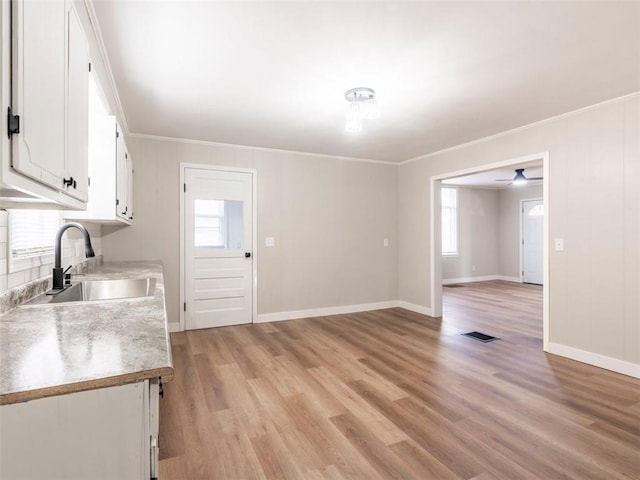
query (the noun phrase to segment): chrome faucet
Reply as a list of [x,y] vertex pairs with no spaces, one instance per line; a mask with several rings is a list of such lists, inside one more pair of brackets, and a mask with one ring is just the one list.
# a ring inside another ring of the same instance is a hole
[[74,222],[70,222],[61,226],[56,234],[55,245],[55,262],[53,270],[53,282],[51,294],[55,294],[60,292],[65,289],[64,282],[64,273],[61,264],[61,246],[63,233],[69,228],[74,227],[80,230],[84,236],[85,244],[85,254],[87,258],[96,256],[92,247],[89,233],[81,224]]

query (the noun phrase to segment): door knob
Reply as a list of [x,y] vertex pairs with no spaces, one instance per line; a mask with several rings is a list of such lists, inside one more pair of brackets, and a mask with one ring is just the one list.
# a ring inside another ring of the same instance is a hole
[[251,257],[251,253],[249,252],[245,252],[245,257],[247,258]]

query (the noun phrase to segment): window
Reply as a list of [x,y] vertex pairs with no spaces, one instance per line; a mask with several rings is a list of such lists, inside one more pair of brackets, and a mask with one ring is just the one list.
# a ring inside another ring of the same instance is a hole
[[195,230],[194,239],[195,247],[204,247],[230,249],[241,249],[243,232],[243,202],[232,200],[204,200],[196,199],[194,203]]
[[442,255],[456,255],[458,243],[457,240],[457,189],[449,187],[441,187],[441,206],[442,210],[441,214],[442,228]]
[[533,207],[528,211],[528,216],[532,217],[537,216],[544,216],[544,209],[543,205],[537,205]]
[[9,251],[11,271],[17,271],[53,262],[55,236],[61,223],[60,212],[53,210],[24,210],[9,210]]

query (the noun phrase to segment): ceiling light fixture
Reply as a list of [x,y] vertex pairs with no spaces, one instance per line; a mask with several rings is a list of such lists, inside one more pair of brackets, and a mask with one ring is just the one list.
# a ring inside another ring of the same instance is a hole
[[374,119],[379,117],[379,112],[375,98],[376,96],[374,89],[366,87],[358,87],[345,91],[345,97],[349,104],[346,116],[345,130],[350,133],[356,133],[362,131],[363,127],[363,123],[365,119]]
[[524,169],[516,169],[516,174],[513,179],[513,185],[523,185],[527,184],[527,180],[528,180],[524,175]]

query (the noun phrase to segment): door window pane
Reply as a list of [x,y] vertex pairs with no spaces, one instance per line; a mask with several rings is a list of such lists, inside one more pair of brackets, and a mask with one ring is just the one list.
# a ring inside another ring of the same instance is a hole
[[195,228],[194,237],[194,247],[200,247],[231,249],[242,249],[243,235],[243,202],[235,200],[206,200],[196,199],[194,203],[194,224]]
[[544,209],[543,205],[537,205],[533,207],[528,211],[528,216],[532,217],[535,216],[543,216],[544,214]]

